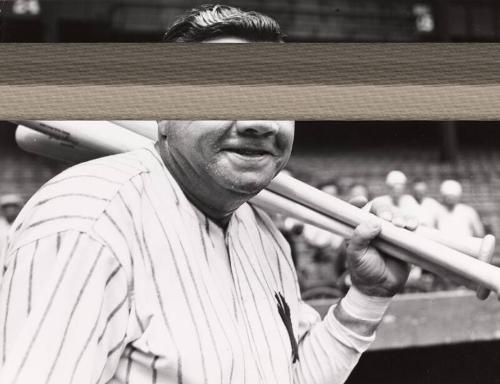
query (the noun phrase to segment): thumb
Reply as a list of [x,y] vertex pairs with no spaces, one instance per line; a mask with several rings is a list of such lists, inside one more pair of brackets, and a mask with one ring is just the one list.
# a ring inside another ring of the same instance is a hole
[[381,223],[375,220],[373,220],[368,222],[364,222],[357,226],[354,231],[349,243],[348,250],[353,254],[361,256],[365,254],[369,246],[371,241],[380,233],[381,229]]

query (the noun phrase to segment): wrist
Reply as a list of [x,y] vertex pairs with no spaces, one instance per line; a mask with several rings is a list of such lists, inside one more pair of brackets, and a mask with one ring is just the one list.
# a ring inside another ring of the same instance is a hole
[[351,331],[361,336],[366,337],[374,335],[375,331],[382,319],[391,302],[391,298],[376,297],[368,296],[358,290],[354,287],[351,287],[347,294],[333,310],[333,312],[338,322]]
[[366,294],[354,286],[351,286],[345,297],[341,299],[340,304],[347,313],[351,316],[358,319],[375,322],[379,322],[383,317],[389,306],[392,301],[392,297],[385,297],[369,295]]

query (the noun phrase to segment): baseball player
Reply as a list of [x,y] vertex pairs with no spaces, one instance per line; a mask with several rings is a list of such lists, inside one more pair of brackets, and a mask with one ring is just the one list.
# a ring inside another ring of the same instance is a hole
[[[353,286],[339,304],[332,307],[324,319],[301,300],[289,248],[266,214],[247,203],[284,167],[291,153],[294,131],[293,121],[160,121],[157,145],[84,163],[68,169],[44,185],[27,204],[16,221],[7,256],[7,267],[0,293],[0,380],[1,384],[32,383],[187,383],[343,383],[360,357],[374,339],[376,329],[393,295],[402,288],[408,274],[408,265],[378,253],[368,245],[381,229],[379,223],[363,223],[357,228],[347,250]],[[224,6],[209,6],[193,11],[176,22],[165,37],[170,41],[282,41],[278,24],[267,16]]]

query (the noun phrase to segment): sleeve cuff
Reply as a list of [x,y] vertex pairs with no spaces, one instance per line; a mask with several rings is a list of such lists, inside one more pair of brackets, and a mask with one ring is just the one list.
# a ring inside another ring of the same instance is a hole
[[371,322],[377,322],[382,319],[392,300],[392,298],[368,296],[361,292],[356,287],[351,286],[345,297],[341,299],[340,304],[345,312],[354,318]]

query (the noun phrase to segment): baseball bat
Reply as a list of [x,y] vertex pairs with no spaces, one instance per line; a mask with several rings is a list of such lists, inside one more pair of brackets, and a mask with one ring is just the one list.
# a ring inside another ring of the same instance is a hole
[[122,120],[118,121],[110,121],[113,123],[129,130],[133,132],[141,135],[155,141],[157,140],[158,132],[158,126],[156,121],[143,121]]
[[73,163],[81,162],[93,159],[97,157],[105,155],[104,153],[99,153],[92,150],[62,139],[55,138],[39,131],[34,130],[20,124],[16,130],[15,137],[18,144],[25,151],[64,162]]

